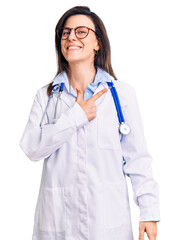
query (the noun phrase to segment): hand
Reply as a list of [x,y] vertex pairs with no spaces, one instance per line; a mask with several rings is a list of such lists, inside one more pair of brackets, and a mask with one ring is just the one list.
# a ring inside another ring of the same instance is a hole
[[144,232],[146,232],[149,239],[150,240],[156,240],[157,234],[157,225],[156,221],[143,221],[145,222],[140,222],[139,225],[139,240],[144,240]]
[[76,102],[81,106],[85,113],[89,121],[90,120],[91,120],[95,118],[96,116],[96,108],[95,101],[106,92],[107,92],[108,89],[106,88],[103,89],[87,100],[84,100],[84,95],[83,91],[76,88],[77,92],[77,97]]

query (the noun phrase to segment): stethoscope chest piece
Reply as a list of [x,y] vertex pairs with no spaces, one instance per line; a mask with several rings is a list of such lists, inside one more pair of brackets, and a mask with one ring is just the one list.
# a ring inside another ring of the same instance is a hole
[[119,128],[119,132],[124,135],[126,135],[130,133],[130,127],[126,124],[123,122],[121,124],[120,122]]

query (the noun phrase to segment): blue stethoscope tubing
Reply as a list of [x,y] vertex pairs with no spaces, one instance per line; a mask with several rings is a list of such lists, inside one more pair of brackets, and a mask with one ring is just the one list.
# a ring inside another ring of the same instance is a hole
[[[119,132],[124,135],[125,135],[129,134],[130,130],[130,127],[126,124],[125,123],[124,118],[121,107],[118,95],[115,87],[112,81],[111,82],[107,82],[108,85],[112,95],[115,105],[119,121]],[[59,91],[59,92],[56,103],[54,115],[54,119],[56,119],[57,108],[60,97],[63,91],[64,85],[64,83],[59,84],[55,84],[52,88],[50,98],[49,96],[48,102],[47,104],[44,112],[40,123],[40,127],[41,127],[43,119],[44,119],[46,113],[50,100],[55,92]]]
[[111,91],[113,98],[116,108],[119,121],[119,132],[124,135],[126,135],[130,133],[130,128],[125,122],[120,102],[116,89],[113,82],[111,81],[112,82],[107,82],[108,85]]

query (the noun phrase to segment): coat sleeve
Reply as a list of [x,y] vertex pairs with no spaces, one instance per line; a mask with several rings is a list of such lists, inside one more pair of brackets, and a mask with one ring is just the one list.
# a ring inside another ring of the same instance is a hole
[[47,157],[50,155],[63,145],[77,130],[79,128],[85,125],[89,122],[83,110],[80,105],[76,101],[71,108],[61,114],[60,118],[55,120],[53,124],[46,124],[44,121],[40,128],[40,123],[44,110],[42,107],[40,93],[37,91],[30,113],[28,121],[20,141],[20,146],[29,159],[33,161],[37,161]]
[[146,141],[144,136],[144,132],[142,120],[140,111],[137,100],[135,89],[130,85],[127,94],[126,102],[127,104],[124,109],[123,113],[125,121],[131,128],[131,132],[127,135],[123,135],[121,142],[124,163],[123,166],[124,173],[130,178],[132,185],[134,195],[134,199],[135,203],[139,206],[140,212],[140,221],[160,221],[159,202],[159,194],[158,185],[156,181],[154,180],[151,165],[152,161],[152,157],[148,151]]

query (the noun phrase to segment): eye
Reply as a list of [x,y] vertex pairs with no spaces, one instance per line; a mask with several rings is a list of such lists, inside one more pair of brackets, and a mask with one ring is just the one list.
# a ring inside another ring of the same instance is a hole
[[66,36],[70,34],[70,31],[66,30],[65,29],[62,33],[62,36]]
[[79,34],[84,34],[86,32],[82,30],[80,30],[76,32]]

